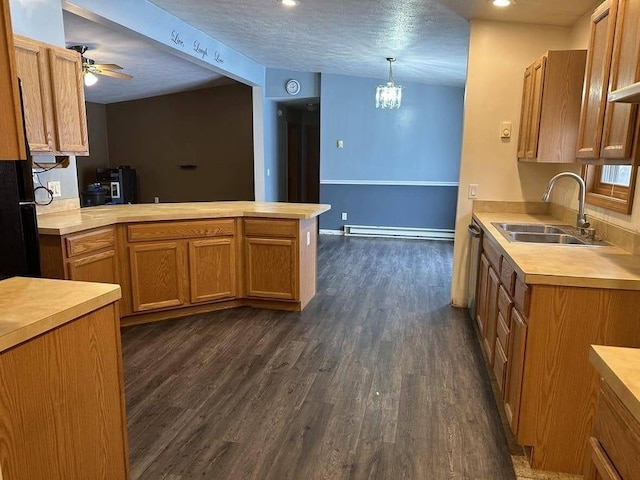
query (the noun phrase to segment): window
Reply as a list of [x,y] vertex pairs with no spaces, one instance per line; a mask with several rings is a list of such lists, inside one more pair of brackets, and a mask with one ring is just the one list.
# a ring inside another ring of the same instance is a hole
[[630,214],[632,209],[633,197],[636,174],[636,168],[628,165],[589,165],[584,168],[583,173],[587,187],[586,203],[598,206],[621,213]]

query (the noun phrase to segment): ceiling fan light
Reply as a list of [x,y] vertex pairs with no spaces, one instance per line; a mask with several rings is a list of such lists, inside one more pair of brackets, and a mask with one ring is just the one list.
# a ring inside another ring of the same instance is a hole
[[494,6],[499,7],[505,7],[510,6],[513,2],[510,0],[493,0],[492,2]]
[[299,2],[296,0],[281,0],[281,2],[284,6],[291,7],[298,5]]
[[83,75],[84,82],[85,86],[89,87],[94,85],[98,82],[98,78],[95,74],[91,73],[93,72],[85,71]]

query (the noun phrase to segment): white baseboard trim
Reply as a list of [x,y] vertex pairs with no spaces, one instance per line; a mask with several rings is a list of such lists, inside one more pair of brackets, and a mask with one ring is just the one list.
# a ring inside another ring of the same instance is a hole
[[344,235],[344,231],[342,230],[321,229],[320,229],[319,232],[322,235],[337,235],[341,236]]
[[451,241],[454,239],[454,230],[448,229],[432,229],[428,228],[398,227],[366,226],[355,225],[344,225],[344,235],[349,236],[389,237],[402,238],[414,238]]

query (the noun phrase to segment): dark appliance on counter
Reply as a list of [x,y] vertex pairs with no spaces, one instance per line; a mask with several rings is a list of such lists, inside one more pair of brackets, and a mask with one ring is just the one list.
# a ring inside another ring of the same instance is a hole
[[99,183],[93,183],[87,186],[86,190],[81,192],[81,207],[89,207],[103,205],[106,203],[106,189]]
[[[27,160],[0,160],[0,279],[16,276],[32,276],[36,277],[41,275],[39,243],[32,169],[32,160],[28,146],[26,144]],[[23,109],[23,126],[24,124],[24,107]],[[26,140],[26,128],[24,136]]]
[[137,189],[136,170],[127,166],[121,166],[117,168],[101,169],[96,169],[96,181],[102,185],[106,192],[105,200],[107,204],[125,204],[129,203],[133,204],[137,203]]

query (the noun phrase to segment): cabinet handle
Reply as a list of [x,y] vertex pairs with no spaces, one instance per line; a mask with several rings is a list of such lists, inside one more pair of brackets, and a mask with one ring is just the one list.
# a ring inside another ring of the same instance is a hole
[[474,224],[470,224],[468,227],[468,231],[470,236],[474,238],[479,238],[481,235],[481,230],[478,226]]

